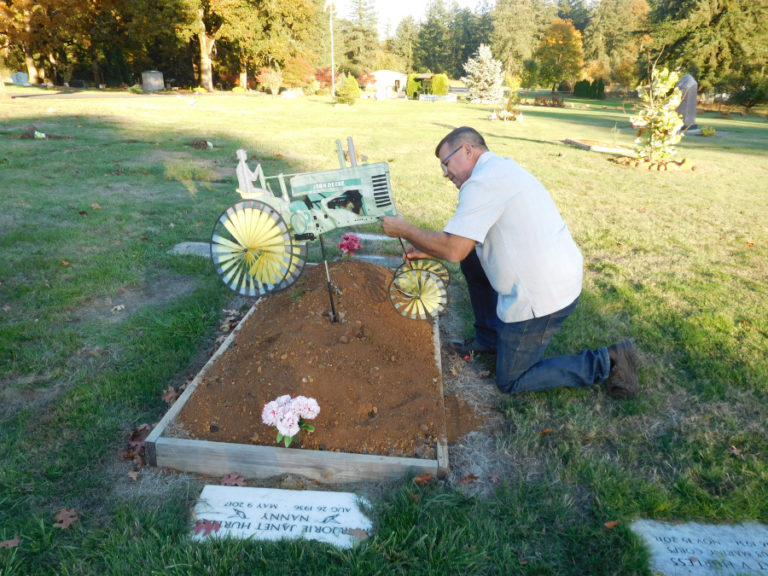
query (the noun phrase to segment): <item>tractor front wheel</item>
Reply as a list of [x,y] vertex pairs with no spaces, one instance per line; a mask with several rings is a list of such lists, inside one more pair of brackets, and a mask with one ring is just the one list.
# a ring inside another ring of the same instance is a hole
[[301,273],[306,259],[306,243],[296,243],[293,239],[289,228],[277,210],[263,202],[256,200],[243,200],[227,208],[220,216],[214,226],[211,238],[211,257],[215,270],[225,284],[236,293],[250,297],[257,297],[284,289],[293,284]]

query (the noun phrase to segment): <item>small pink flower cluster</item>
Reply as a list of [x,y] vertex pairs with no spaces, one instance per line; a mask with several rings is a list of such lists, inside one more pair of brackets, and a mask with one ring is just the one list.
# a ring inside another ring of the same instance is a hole
[[278,443],[282,438],[291,439],[299,433],[301,429],[315,429],[303,423],[305,420],[314,419],[321,411],[316,399],[300,396],[293,398],[289,395],[283,395],[265,405],[262,411],[262,421],[267,425],[276,426],[278,433]]
[[360,238],[356,234],[352,233],[345,233],[342,237],[342,239],[338,246],[342,251],[344,255],[354,255],[356,251],[360,250],[361,248]]

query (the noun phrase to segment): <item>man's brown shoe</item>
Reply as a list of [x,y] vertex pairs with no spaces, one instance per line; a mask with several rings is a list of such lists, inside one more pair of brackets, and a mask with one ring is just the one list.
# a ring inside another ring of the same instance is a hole
[[615,398],[628,398],[635,395],[638,387],[637,368],[637,354],[635,348],[634,343],[631,339],[627,339],[608,347],[608,351],[611,365],[609,376],[606,382],[606,392],[611,396]]

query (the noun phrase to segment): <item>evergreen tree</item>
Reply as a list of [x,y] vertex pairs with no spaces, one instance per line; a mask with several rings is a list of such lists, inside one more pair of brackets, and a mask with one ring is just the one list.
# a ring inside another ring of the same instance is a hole
[[764,68],[768,55],[768,0],[658,0],[653,14],[656,31],[656,53],[661,55],[659,62],[671,68],[681,68],[690,72],[696,77],[701,87],[711,87],[730,72],[750,69],[756,65]]
[[412,16],[408,16],[398,24],[395,35],[387,44],[390,52],[398,56],[402,59],[405,69],[404,71],[409,71],[415,69],[414,60],[414,51],[418,38],[419,27],[415,20]]
[[467,76],[460,78],[469,89],[469,97],[471,101],[498,101],[502,95],[502,85],[504,77],[502,70],[502,63],[494,59],[490,47],[486,45],[480,45],[475,56],[467,61],[464,67]]
[[522,75],[524,71],[524,62],[530,59],[542,36],[546,24],[550,23],[554,15],[553,6],[543,0],[497,0],[496,5],[491,14],[493,25],[491,40],[494,53],[498,54],[506,71],[515,75]]
[[449,59],[446,63],[446,71],[454,78],[460,77],[463,72],[463,65],[476,51],[481,44],[490,44],[492,27],[490,11],[475,13],[467,8],[461,8],[454,11],[449,25],[448,38]]
[[364,73],[374,71],[378,46],[377,18],[373,6],[372,0],[353,0],[351,18],[344,29],[345,58],[339,69],[356,78]]
[[450,15],[446,9],[443,0],[431,0],[427,13],[426,21],[421,26],[418,34],[418,38],[414,52],[414,66],[416,70],[438,73],[447,71],[450,62],[449,41],[449,35]]
[[613,80],[627,87],[634,87],[638,80],[641,68],[639,62],[646,52],[651,42],[649,31],[650,8],[647,0],[602,0],[594,9],[589,23],[584,32],[584,45],[585,59],[590,62],[590,69],[594,71],[591,75],[596,78],[608,73]]
[[583,33],[590,20],[588,3],[584,0],[559,0],[557,7],[557,17],[566,20],[570,20],[576,29]]

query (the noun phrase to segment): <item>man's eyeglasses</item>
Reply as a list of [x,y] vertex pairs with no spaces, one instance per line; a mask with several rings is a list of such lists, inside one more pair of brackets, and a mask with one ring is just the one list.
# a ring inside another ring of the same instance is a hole
[[443,173],[447,173],[448,169],[448,162],[450,158],[460,150],[462,149],[463,145],[464,144],[462,144],[442,160],[440,164],[443,171]]

